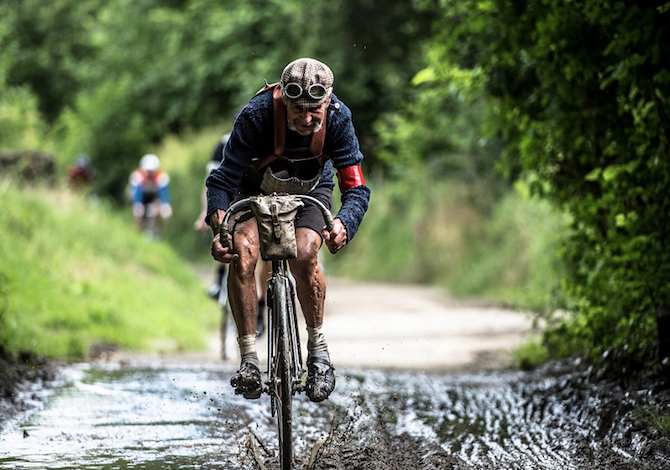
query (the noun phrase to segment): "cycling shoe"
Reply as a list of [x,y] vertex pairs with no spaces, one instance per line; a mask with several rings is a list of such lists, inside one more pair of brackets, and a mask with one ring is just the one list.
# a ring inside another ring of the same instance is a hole
[[235,393],[243,395],[244,398],[249,399],[255,399],[259,398],[262,392],[262,386],[260,370],[257,366],[249,362],[245,362],[238,371],[231,379],[231,384],[235,389]]
[[308,373],[306,384],[306,392],[309,399],[313,402],[320,402],[328,398],[334,389],[335,385],[335,381],[334,368],[327,358],[319,357],[310,357],[307,359]]

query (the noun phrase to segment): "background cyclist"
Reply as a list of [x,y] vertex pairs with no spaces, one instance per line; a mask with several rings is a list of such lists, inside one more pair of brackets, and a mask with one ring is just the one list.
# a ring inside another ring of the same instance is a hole
[[84,154],[78,154],[73,164],[69,165],[67,169],[67,173],[68,183],[71,188],[77,190],[83,190],[89,187],[92,182],[95,178],[96,172],[92,164],[88,155]]
[[[271,268],[268,263],[264,263],[265,265],[257,269],[258,298],[257,329],[260,337],[264,332],[265,326],[265,288],[269,271]],[[228,264],[217,262],[215,268],[213,281],[207,291],[208,295],[222,305],[225,305],[226,299],[219,299],[220,295],[227,296],[227,289],[226,285],[228,273]],[[211,171],[219,166],[223,157],[223,150],[231,134],[229,133],[223,135],[213,150],[211,158],[206,164],[205,180]],[[208,238],[208,242],[211,242],[211,229],[205,222],[207,202],[207,188],[203,183],[203,189],[201,195],[201,211],[194,224],[195,229],[204,233]],[[227,356],[223,352],[226,348],[222,345],[222,356]]]
[[[140,166],[131,173],[129,181],[133,215],[136,224],[142,232],[147,228],[147,216],[157,216],[159,226],[161,221],[169,218],[172,214],[169,187],[169,174],[160,168],[160,160],[155,154],[145,154],[140,161]],[[154,215],[151,211],[155,211]]]

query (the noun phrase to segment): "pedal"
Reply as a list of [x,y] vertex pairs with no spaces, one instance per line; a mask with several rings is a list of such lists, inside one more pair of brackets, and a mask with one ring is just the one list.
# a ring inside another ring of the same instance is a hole
[[257,391],[244,392],[240,392],[246,400],[247,399],[256,399],[260,398],[261,394],[261,391],[259,390],[255,390]]

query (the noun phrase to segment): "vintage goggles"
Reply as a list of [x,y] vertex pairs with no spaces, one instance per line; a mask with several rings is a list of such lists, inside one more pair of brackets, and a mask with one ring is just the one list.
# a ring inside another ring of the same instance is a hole
[[300,84],[292,82],[283,86],[282,90],[285,96],[290,99],[296,99],[300,98],[305,91],[309,97],[315,100],[320,100],[324,98],[328,93],[329,89],[324,86],[320,84],[313,84],[308,87],[304,91]]

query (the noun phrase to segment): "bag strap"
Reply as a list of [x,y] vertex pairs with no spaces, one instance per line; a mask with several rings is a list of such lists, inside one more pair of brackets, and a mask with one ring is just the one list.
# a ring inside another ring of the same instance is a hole
[[[274,88],[272,93],[274,124],[274,153],[266,157],[253,160],[251,164],[254,168],[258,169],[263,168],[282,156],[285,148],[287,114],[286,107],[283,100],[280,82],[269,84],[267,84],[253,96],[255,96],[269,89]],[[319,162],[322,167],[330,157],[322,154],[325,139],[327,111],[331,99],[329,96],[326,106],[326,111],[321,129],[317,132],[313,133],[310,145],[310,151]]]

